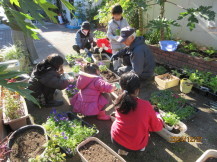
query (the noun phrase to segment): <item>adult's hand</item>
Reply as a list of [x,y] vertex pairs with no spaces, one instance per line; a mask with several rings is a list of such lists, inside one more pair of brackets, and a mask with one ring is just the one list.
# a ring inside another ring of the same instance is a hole
[[58,72],[60,75],[64,73],[63,65],[62,64],[59,68]]
[[117,60],[119,56],[119,53],[118,52],[116,53],[115,54],[111,56],[110,60],[113,61],[113,60]]

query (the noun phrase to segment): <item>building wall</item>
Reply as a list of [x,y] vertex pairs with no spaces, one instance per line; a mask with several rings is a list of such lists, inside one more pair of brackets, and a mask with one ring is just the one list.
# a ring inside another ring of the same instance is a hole
[[[177,22],[181,23],[181,27],[173,27],[172,30],[174,37],[183,39],[184,40],[188,40],[194,42],[199,45],[204,46],[213,47],[217,49],[217,16],[216,14],[216,18],[214,22],[210,22],[199,18],[199,24],[196,25],[196,29],[192,31],[189,30],[186,26],[187,22],[186,19]],[[208,6],[212,6],[213,8],[212,10],[216,12],[217,13],[217,1],[215,0],[170,0],[170,1],[178,4],[186,8],[193,7],[197,7],[201,5]],[[172,19],[177,19],[180,12],[184,12],[185,10],[179,8],[171,4],[167,3],[166,4],[166,10],[165,14],[167,18]],[[156,5],[147,11],[146,16],[150,20],[154,18],[157,18],[160,12],[160,9],[158,5]]]

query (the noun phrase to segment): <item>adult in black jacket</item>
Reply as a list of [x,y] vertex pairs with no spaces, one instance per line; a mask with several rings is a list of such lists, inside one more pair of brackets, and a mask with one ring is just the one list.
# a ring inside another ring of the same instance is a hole
[[120,75],[127,72],[131,71],[136,73],[142,80],[148,80],[152,78],[153,78],[155,63],[153,54],[149,48],[145,43],[144,41],[145,41],[144,37],[136,37],[135,34],[135,30],[131,28],[127,27],[121,30],[121,35],[117,41],[124,43],[124,44],[128,47],[118,52],[114,55],[113,54],[112,59],[116,59],[119,57],[123,57],[123,61],[124,67],[120,67],[118,70],[118,74]]
[[62,57],[57,54],[50,54],[46,59],[41,62],[37,64],[32,73],[29,81],[30,85],[28,88],[29,89],[33,91],[32,95],[39,100],[39,101],[41,105],[46,107],[59,106],[63,105],[63,101],[55,101],[54,98],[54,93],[56,89],[62,90],[64,89],[68,86],[70,82],[73,82],[73,78],[66,79],[60,76],[63,74],[63,63],[64,61]]

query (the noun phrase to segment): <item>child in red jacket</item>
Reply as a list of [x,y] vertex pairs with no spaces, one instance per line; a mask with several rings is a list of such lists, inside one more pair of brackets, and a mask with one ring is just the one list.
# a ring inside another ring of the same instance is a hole
[[111,130],[111,135],[113,143],[119,147],[118,153],[123,155],[127,155],[129,151],[144,151],[148,143],[149,136],[149,132],[153,132],[162,130],[163,126],[162,120],[159,114],[156,114],[152,106],[148,101],[140,99],[137,97],[139,93],[140,84],[140,80],[138,76],[134,73],[130,73],[122,74],[120,81],[120,85],[124,92],[117,99],[115,104],[116,114],[115,112],[116,119],[112,125]]
[[97,119],[102,120],[110,120],[110,116],[105,114],[105,110],[104,109],[108,106],[105,106],[112,103],[109,103],[109,95],[105,93],[109,93],[115,90],[116,87],[114,85],[107,82],[101,77],[99,76],[100,74],[99,68],[96,64],[92,64],[88,63],[87,64],[84,68],[84,72],[80,72],[80,76],[78,77],[77,84],[77,88],[81,90],[71,99],[71,104],[73,107],[73,111],[78,113],[82,113],[83,115],[88,116],[97,115]]

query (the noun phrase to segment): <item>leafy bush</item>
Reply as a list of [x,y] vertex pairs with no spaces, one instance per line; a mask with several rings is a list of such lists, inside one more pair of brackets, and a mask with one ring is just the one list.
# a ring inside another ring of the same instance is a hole
[[95,38],[99,39],[104,38],[106,38],[107,37],[105,32],[104,32],[97,30],[93,32]]
[[155,73],[159,75],[165,74],[167,71],[167,69],[165,67],[161,66],[156,66],[154,70]]

